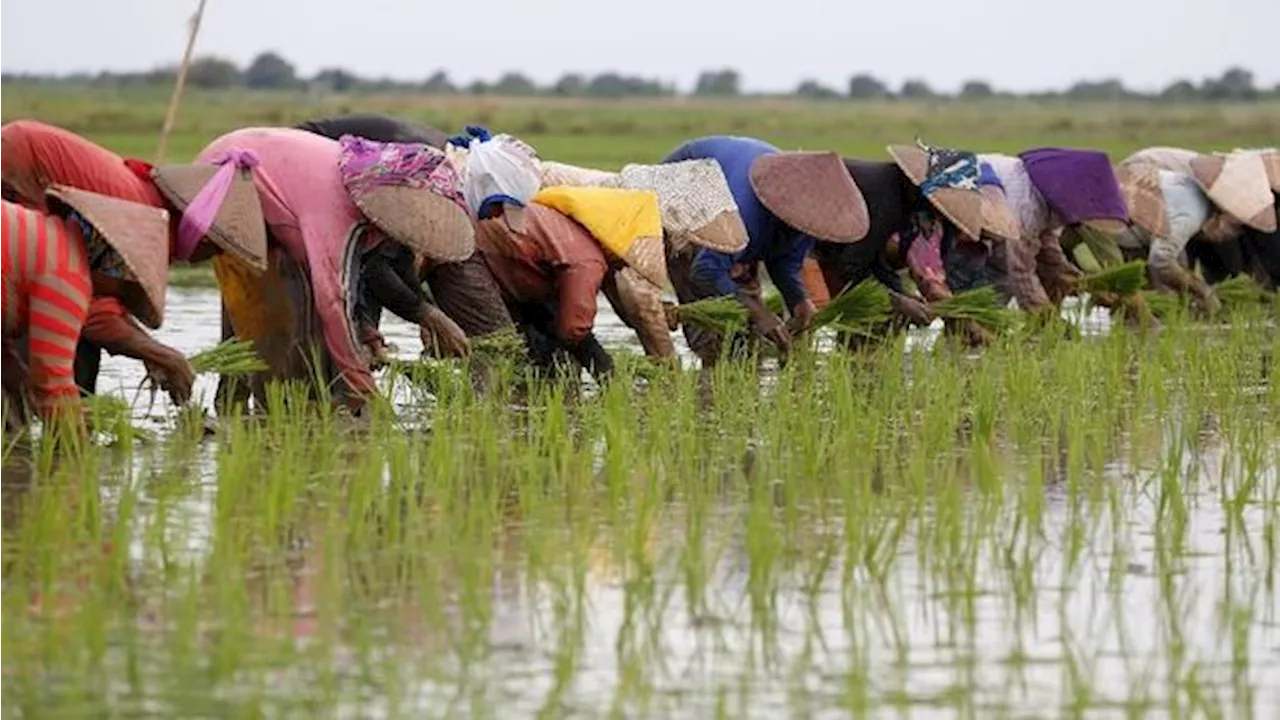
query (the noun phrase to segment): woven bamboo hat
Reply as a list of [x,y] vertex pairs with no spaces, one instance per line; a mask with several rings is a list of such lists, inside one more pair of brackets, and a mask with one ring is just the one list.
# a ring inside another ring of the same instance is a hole
[[169,264],[169,213],[164,209],[55,184],[46,190],[46,200],[60,204],[78,213],[122,259],[132,277],[127,278],[138,286],[140,293],[128,293],[121,300],[130,312],[150,328],[159,328],[163,321]]

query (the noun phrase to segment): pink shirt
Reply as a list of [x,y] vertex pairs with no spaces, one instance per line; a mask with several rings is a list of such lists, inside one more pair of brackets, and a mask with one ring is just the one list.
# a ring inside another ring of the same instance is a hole
[[344,262],[355,227],[366,220],[343,186],[339,172],[340,143],[306,131],[282,128],[246,128],[221,136],[201,152],[195,162],[207,162],[225,151],[236,149],[253,151],[260,161],[254,172],[266,222],[273,239],[279,242],[292,259],[307,269],[312,286],[315,308],[321,321],[325,343],[342,378],[353,391],[367,395],[376,391],[366,354],[362,351],[350,317],[356,298],[348,296],[349,280]]

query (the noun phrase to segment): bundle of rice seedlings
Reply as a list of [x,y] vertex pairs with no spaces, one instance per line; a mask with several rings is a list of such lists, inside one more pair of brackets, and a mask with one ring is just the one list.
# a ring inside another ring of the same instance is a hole
[[1155,290],[1147,290],[1142,292],[1143,302],[1155,317],[1164,320],[1172,317],[1178,314],[1184,306],[1183,298],[1176,294]]
[[827,327],[843,332],[855,334],[867,334],[874,327],[889,321],[892,313],[892,303],[888,291],[875,279],[867,279],[833,298],[816,314],[810,327],[811,330]]
[[471,343],[473,356],[485,359],[504,359],[516,361],[527,358],[527,349],[522,335],[512,326],[489,334],[472,339]]
[[196,374],[216,373],[226,376],[235,376],[246,375],[266,370],[267,366],[256,353],[252,341],[241,341],[232,339],[189,357],[188,360]]
[[1225,309],[1248,307],[1270,302],[1272,298],[1270,294],[1249,275],[1237,275],[1213,286],[1213,290]]
[[1100,272],[1088,275],[1081,279],[1079,285],[1080,289],[1091,294],[1104,293],[1109,293],[1121,295],[1132,295],[1142,290],[1146,281],[1146,263],[1140,259],[1106,269]]
[[746,328],[749,323],[749,314],[745,306],[733,296],[721,296],[679,305],[677,312],[681,322],[690,324],[725,335],[734,334]]
[[929,304],[932,313],[939,318],[954,320],[966,320],[994,333],[1001,333],[1012,329],[1016,323],[1016,317],[1012,312],[1001,306],[999,296],[995,289],[989,286],[986,286],[956,294],[949,298]]

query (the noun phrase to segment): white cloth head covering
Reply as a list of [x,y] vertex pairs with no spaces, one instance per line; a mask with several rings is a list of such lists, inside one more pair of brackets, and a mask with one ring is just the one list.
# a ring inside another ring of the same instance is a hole
[[473,218],[477,218],[487,202],[498,201],[503,203],[505,217],[509,226],[517,232],[524,232],[523,209],[542,186],[536,152],[529,145],[509,135],[501,134],[486,141],[472,143],[466,154],[466,170],[462,186],[463,194]]

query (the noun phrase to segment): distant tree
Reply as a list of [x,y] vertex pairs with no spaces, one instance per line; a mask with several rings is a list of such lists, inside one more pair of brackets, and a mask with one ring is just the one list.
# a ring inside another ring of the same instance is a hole
[[334,92],[347,92],[354,89],[360,82],[360,78],[352,73],[340,68],[329,68],[321,70],[312,81],[317,84],[326,86]]
[[1067,97],[1086,100],[1120,100],[1130,94],[1124,87],[1121,81],[1117,79],[1105,79],[1098,81],[1080,81],[1072,85],[1066,92]]
[[900,91],[900,96],[907,99],[927,99],[935,97],[935,94],[925,81],[918,79],[911,79],[905,81]]
[[793,93],[797,96],[812,99],[826,99],[835,98],[839,96],[838,92],[821,84],[814,80],[803,80]]
[[194,60],[188,68],[187,81],[194,87],[210,89],[225,88],[239,84],[241,77],[240,71],[236,64],[226,59],[214,57],[202,57]]
[[557,95],[564,96],[579,96],[585,94],[587,87],[587,81],[581,74],[575,73],[570,73],[561,77],[552,87],[552,92]]
[[273,52],[264,52],[256,57],[244,73],[245,82],[248,87],[256,89],[281,89],[295,86],[297,82],[294,66],[279,55]]
[[490,86],[482,80],[477,79],[467,86],[467,93],[474,95],[484,95],[490,93]]
[[439,69],[425,81],[422,86],[422,90],[430,94],[452,94],[458,91],[445,71]]
[[633,96],[661,96],[675,94],[673,89],[657,81],[634,76],[624,76],[614,72],[607,72],[593,77],[586,83],[585,92],[590,97],[615,98]]
[[960,93],[960,97],[964,99],[984,99],[993,97],[995,94],[994,90],[988,82],[979,80],[971,80],[965,82],[961,88]]
[[714,71],[706,71],[700,74],[695,86],[694,94],[700,96],[714,96],[723,97],[736,96],[740,94],[740,77],[737,71],[729,69]]
[[1255,100],[1260,95],[1254,84],[1253,73],[1242,68],[1232,67],[1225,72],[1219,79],[1206,80],[1203,87],[1203,93],[1206,98],[1212,100]]
[[529,78],[517,72],[506,72],[490,89],[496,94],[510,96],[529,96],[538,94],[537,85]]
[[1200,96],[1200,92],[1192,82],[1184,79],[1175,82],[1166,87],[1161,91],[1159,96],[1162,100],[1184,102],[1198,99]]
[[889,97],[891,94],[887,86],[879,80],[868,74],[857,74],[850,79],[848,89],[848,97],[856,99],[872,99]]

